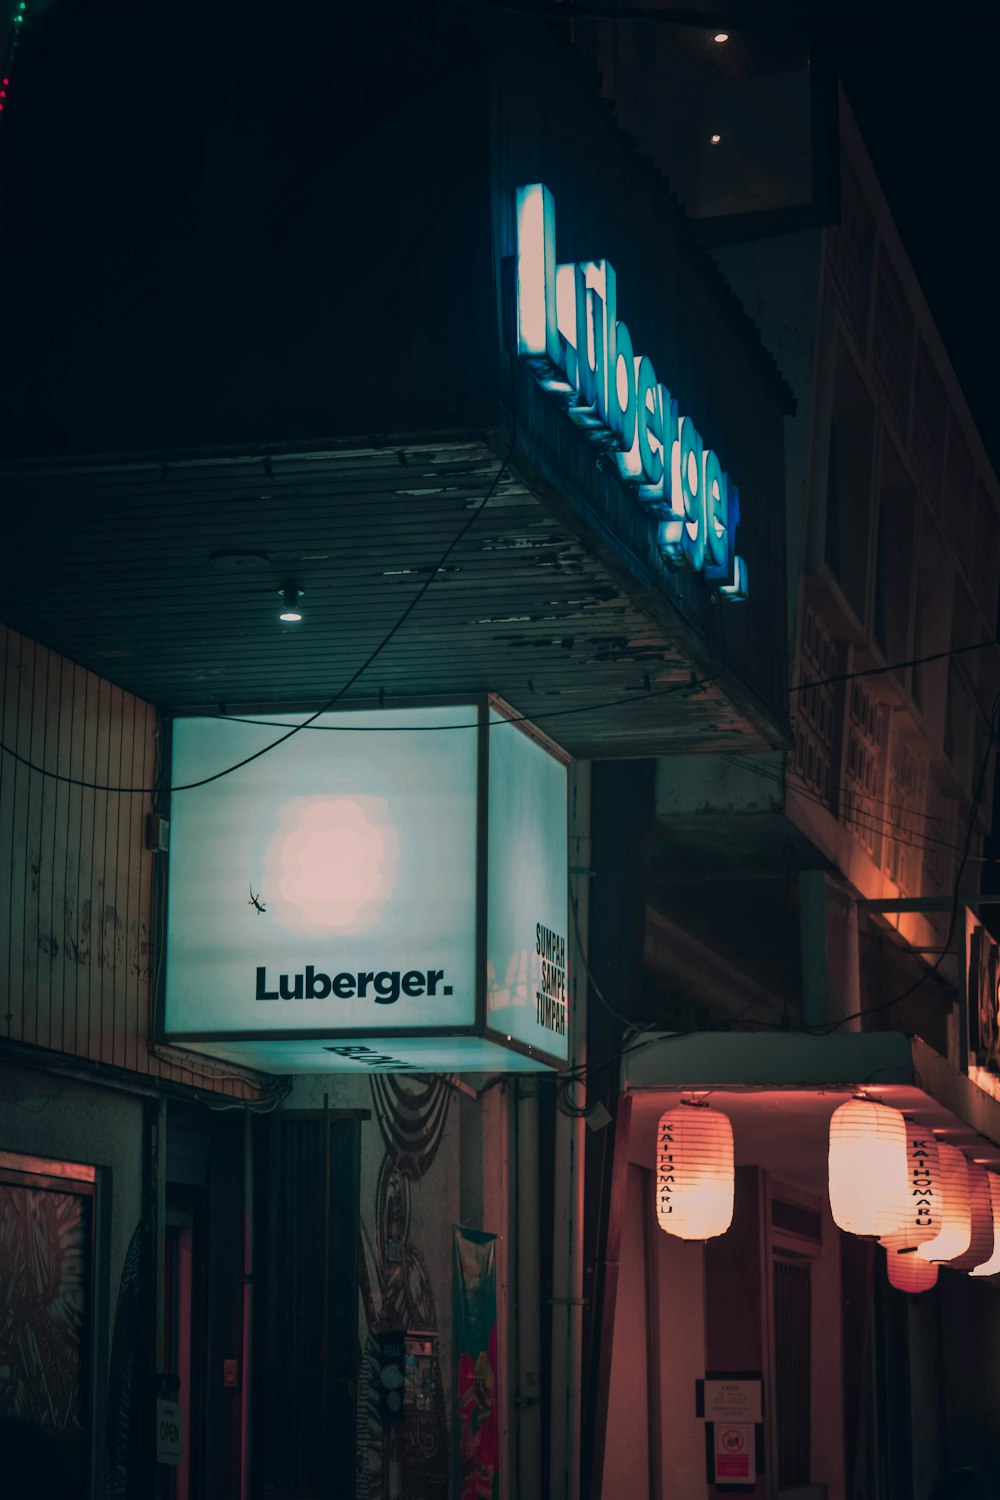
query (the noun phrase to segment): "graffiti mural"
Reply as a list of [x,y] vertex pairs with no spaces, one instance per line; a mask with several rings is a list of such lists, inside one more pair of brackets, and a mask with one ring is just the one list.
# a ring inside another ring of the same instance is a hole
[[412,1237],[412,1193],[430,1170],[438,1153],[447,1121],[451,1090],[440,1080],[401,1075],[375,1076],[371,1080],[374,1110],[385,1148],[378,1174],[370,1215],[362,1211],[360,1296],[361,1398],[358,1403],[358,1500],[446,1500],[450,1490],[447,1418],[440,1366],[435,1363],[431,1380],[431,1399],[423,1410],[409,1412],[398,1426],[382,1431],[378,1387],[379,1356],[376,1335],[383,1330],[437,1330],[440,1322],[425,1256]]

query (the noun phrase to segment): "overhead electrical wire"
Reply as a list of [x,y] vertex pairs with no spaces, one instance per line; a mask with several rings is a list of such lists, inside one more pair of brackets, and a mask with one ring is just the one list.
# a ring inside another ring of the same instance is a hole
[[129,794],[159,794],[185,791],[213,783],[255,761],[307,728],[318,718],[336,705],[382,653],[406,622],[428,591],[454,550],[464,538],[490,501],[508,468],[514,449],[516,437],[516,426],[512,420],[510,440],[506,451],[482,499],[454,535],[425,581],[378,643],[342,686],[315,712],[264,747],[217,772],[193,782],[167,788],[139,786],[116,786],[97,784],[38,767],[5,744],[0,744],[0,751],[12,757],[16,762],[37,773],[60,782],[99,792]]
[[[478,722],[455,725],[318,725],[315,721],[334,707],[388,645],[427,592],[444,563],[488,503],[509,463],[514,439],[485,496],[449,544],[435,568],[385,636],[345,684],[317,710],[267,746],[202,780],[161,790],[172,792],[191,790],[233,773],[304,730],[333,733],[441,733],[479,728]],[[718,680],[729,666],[728,662],[713,673],[659,689],[634,692],[624,697],[524,714],[507,716],[494,727],[520,722],[535,723],[549,719],[619,707],[627,707],[677,693],[693,694]],[[996,639],[957,647],[950,651],[791,685],[790,693],[879,675],[1000,644]],[[0,754],[6,754],[30,771],[59,782],[102,793],[150,794],[162,789],[139,786],[116,786],[79,779],[41,767],[0,741]],[[222,713],[214,717],[226,722],[283,727],[278,721]]]
[[[369,733],[376,734],[432,732],[440,733],[480,728],[478,721],[457,725],[409,726],[353,726],[315,725],[316,718],[329,711],[363,671],[363,666],[342,690],[308,718],[253,754],[203,779],[169,787],[119,786],[96,783],[55,772],[36,764],[0,741],[0,754],[6,754],[30,771],[58,782],[101,793],[147,795],[174,793],[192,790],[223,778],[273,750],[299,732],[312,729],[341,733]],[[517,723],[535,724],[555,717],[599,711],[611,707],[626,707],[678,693],[694,694],[703,687],[717,680],[713,675],[661,688],[637,693],[626,697],[536,713],[505,716],[487,727],[498,728]],[[280,726],[276,722],[216,714],[217,721]]]
[[928,664],[1000,645],[1000,641],[994,638],[907,660],[835,675],[825,678],[801,681],[790,686],[789,694],[832,685],[837,685],[856,680],[904,670],[910,667]]
[[[764,1031],[787,1032],[791,1029],[808,1035],[827,1036],[853,1021],[890,1010],[907,999],[940,970],[953,942],[960,906],[962,874],[971,857],[971,843],[994,742],[1000,735],[1000,692],[994,700],[990,716],[991,734],[981,762],[967,822],[964,846],[949,846],[962,855],[954,882],[948,931],[943,945],[934,962],[900,993],[879,1004],[861,1007],[856,1011],[824,1025],[804,1025],[793,1029],[781,1023],[754,1020],[747,1013],[770,992],[764,989],[735,1016],[726,1018],[722,1024],[728,1030],[738,1023]],[[622,1062],[627,1057],[656,1043],[678,1041],[702,1033],[698,1030],[654,1032],[656,1023],[648,1023],[636,1030],[630,1043],[604,1058],[587,1062],[563,1075],[558,1087],[563,1088],[575,1082],[586,1082],[591,1074]],[[593,1103],[583,1108],[570,1106],[566,1100],[563,1107],[569,1112],[583,1118],[593,1111]],[[599,997],[612,1015],[623,1020],[603,995]],[[775,779],[769,771],[759,768],[770,779]]]
[[1000,732],[1000,691],[994,699],[990,717],[991,735],[982,759],[967,824],[965,844],[955,881],[948,931],[943,945],[933,964],[904,990],[889,1000],[876,1005],[864,1007],[823,1027],[810,1027],[810,1034],[828,1035],[851,1021],[870,1015],[885,1012],[909,997],[940,969],[950,949],[955,934],[960,906],[961,881],[969,855],[977,810],[985,785],[991,752]]
[[[791,784],[791,775],[788,780],[766,768],[753,766],[749,761],[729,756],[722,756],[727,762],[769,781],[781,788],[793,791],[799,796],[826,811],[839,820],[856,823],[863,829],[924,852],[938,848],[958,854],[963,854],[963,847],[915,830],[910,830],[922,843],[907,838],[892,819],[882,817],[872,809],[859,809],[849,813],[845,808],[834,812],[828,801],[799,780],[797,784]],[[1000,863],[1000,859],[969,854],[968,859],[974,863]],[[900,806],[883,802],[882,806]],[[924,816],[913,812],[912,816]],[[868,819],[867,825],[861,819]]]

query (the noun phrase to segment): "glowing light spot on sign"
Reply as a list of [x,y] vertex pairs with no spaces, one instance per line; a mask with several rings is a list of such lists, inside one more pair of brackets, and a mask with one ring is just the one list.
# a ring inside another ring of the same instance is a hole
[[399,856],[399,837],[388,815],[388,802],[372,797],[333,796],[293,799],[282,807],[280,823],[269,842],[264,861],[264,874],[273,872],[268,914],[280,925],[294,932],[364,933],[377,923],[383,906],[395,888]]

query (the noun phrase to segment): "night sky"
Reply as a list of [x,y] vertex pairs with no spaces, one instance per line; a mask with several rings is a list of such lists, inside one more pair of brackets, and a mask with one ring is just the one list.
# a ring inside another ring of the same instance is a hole
[[[120,228],[123,262],[115,276],[140,299],[156,281],[155,255],[134,268],[126,263],[136,232],[148,244],[183,238],[185,221],[197,208],[200,147],[190,114],[234,106],[233,90],[242,97],[236,113],[283,106],[297,129],[308,129],[309,110],[322,109],[324,55],[351,45],[351,10],[309,0],[299,9],[215,0],[194,8],[155,0],[25,0],[25,19],[0,122],[0,204],[5,285],[24,290],[6,303],[7,378],[15,386],[58,353],[63,338],[76,335],[102,300],[90,249],[95,219]],[[841,71],[895,218],[995,468],[1000,469],[1000,431],[994,415],[1000,316],[997,311],[996,266],[1000,226],[996,54],[1000,28],[996,3],[932,9],[896,0],[808,0],[814,27],[835,33]],[[716,0],[718,14],[774,16],[777,5]],[[34,309],[42,295],[56,311],[40,339]],[[0,45],[9,40],[16,0],[0,11]],[[0,377],[0,429],[10,386]]]
[[1000,207],[997,48],[1000,43],[1000,23],[996,4],[951,6],[853,5],[841,14],[860,39],[841,44],[841,74],[898,228],[995,469],[1000,471],[1000,426],[997,415],[999,317],[997,283]]

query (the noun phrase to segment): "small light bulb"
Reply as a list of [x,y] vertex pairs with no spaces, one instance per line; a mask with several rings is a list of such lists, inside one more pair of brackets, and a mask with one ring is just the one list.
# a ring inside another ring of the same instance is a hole
[[723,31],[717,32],[714,37],[714,41],[718,44],[723,44],[729,40],[729,34]]
[[711,144],[716,145],[721,142],[721,135],[717,133],[711,136]]
[[304,618],[298,604],[304,592],[294,586],[290,586],[278,591],[282,602],[282,606],[278,617],[280,621],[290,623],[299,622]]

